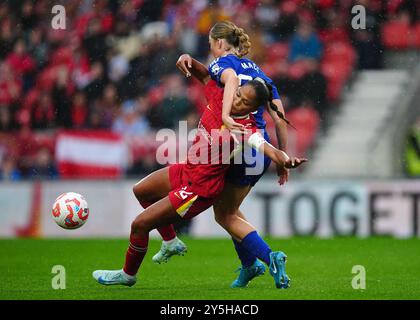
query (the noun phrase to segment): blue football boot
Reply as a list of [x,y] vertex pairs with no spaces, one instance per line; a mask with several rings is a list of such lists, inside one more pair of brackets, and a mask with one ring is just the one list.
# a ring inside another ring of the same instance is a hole
[[276,288],[281,288],[286,289],[290,287],[290,280],[285,271],[285,266],[287,257],[283,252],[279,251],[277,252],[271,252],[270,255],[270,260],[269,271],[270,273],[273,277],[275,282]]
[[264,274],[266,269],[265,265],[257,259],[256,260],[251,266],[247,267],[240,267],[237,271],[241,270],[240,271],[240,273],[237,279],[235,279],[231,285],[231,288],[242,288],[248,286],[249,282],[256,277]]

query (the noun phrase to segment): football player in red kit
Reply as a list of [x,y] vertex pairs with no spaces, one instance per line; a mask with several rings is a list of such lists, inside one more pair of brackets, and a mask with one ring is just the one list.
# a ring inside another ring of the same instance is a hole
[[[232,105],[231,115],[246,128],[245,134],[240,134],[236,136],[224,127],[221,117],[223,90],[217,87],[213,81],[208,82],[205,88],[205,92],[209,103],[207,110],[202,115],[196,137],[193,144],[189,149],[186,163],[172,165],[153,173],[138,183],[135,187],[141,203],[145,210],[135,218],[131,226],[130,241],[123,270],[97,270],[93,272],[93,277],[100,283],[104,285],[111,285],[118,284],[132,286],[136,281],[136,275],[148,248],[149,232],[158,227],[165,226],[183,219],[190,219],[213,205],[217,197],[223,191],[225,175],[229,167],[229,161],[232,153],[240,149],[241,145],[245,142],[269,157],[275,162],[288,168],[296,168],[307,159],[291,158],[285,153],[275,148],[265,141],[264,137],[257,131],[255,121],[250,113],[254,111],[262,104],[268,103],[272,97],[270,90],[262,80],[252,80],[239,88]],[[282,257],[273,256],[273,264],[276,271],[275,281],[278,288],[286,282]]]

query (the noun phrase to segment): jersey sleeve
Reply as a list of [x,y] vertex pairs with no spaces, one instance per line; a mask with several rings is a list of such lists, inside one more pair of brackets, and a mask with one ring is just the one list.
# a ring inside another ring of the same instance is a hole
[[280,99],[280,96],[277,88],[272,82],[272,87],[273,99]]
[[221,57],[216,59],[209,65],[208,70],[211,77],[211,79],[215,80],[219,86],[220,86],[224,85],[222,84],[220,79],[222,74],[224,70],[228,69],[232,69],[235,70],[235,67],[233,61],[228,57],[230,56],[224,56],[226,57]]

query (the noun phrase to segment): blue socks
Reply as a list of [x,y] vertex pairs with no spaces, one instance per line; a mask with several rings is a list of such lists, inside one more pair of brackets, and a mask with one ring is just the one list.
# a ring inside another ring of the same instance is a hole
[[244,268],[251,266],[256,260],[256,256],[252,254],[247,250],[245,249],[241,243],[236,240],[232,238],[232,240],[234,244],[235,249],[243,267],[246,267]]
[[[263,261],[268,265],[270,264],[270,256],[269,256],[272,251],[266,242],[258,235],[257,231],[253,231],[243,238],[240,244],[241,247],[247,251],[248,251],[248,255],[251,255],[258,258]],[[239,255],[239,250],[237,254]],[[240,257],[242,262],[241,255]],[[236,249],[236,243],[235,246]]]

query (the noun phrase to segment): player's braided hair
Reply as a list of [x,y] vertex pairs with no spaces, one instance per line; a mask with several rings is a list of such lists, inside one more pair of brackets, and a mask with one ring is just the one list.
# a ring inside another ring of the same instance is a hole
[[225,39],[229,45],[233,46],[236,50],[239,57],[242,57],[248,54],[250,50],[251,44],[249,37],[245,32],[244,29],[240,28],[233,23],[229,21],[222,21],[217,23],[211,28],[210,33],[211,38],[216,39],[214,40],[221,39]]
[[279,111],[277,106],[273,103],[273,86],[269,83],[268,83],[261,78],[258,77],[253,80],[246,83],[251,84],[254,88],[256,92],[256,95],[259,106],[260,105],[268,103],[271,109],[276,112],[277,115],[290,126],[295,129],[296,129],[285,116],[282,112]]

